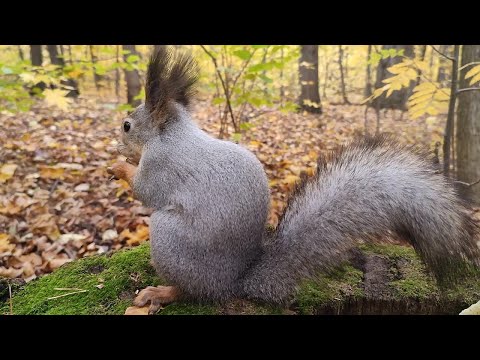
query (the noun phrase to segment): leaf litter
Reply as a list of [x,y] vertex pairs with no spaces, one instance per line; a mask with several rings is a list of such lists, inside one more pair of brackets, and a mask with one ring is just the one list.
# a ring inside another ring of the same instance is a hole
[[[19,278],[30,281],[75,259],[138,245],[148,240],[149,215],[152,211],[133,198],[128,184],[123,181],[109,181],[106,169],[118,159],[124,159],[115,151],[123,114],[93,100],[79,98],[65,111],[38,103],[28,112],[16,114],[1,111],[0,146],[0,277]],[[249,129],[239,137],[241,144],[249,148],[262,162],[268,176],[272,195],[269,223],[275,226],[285,206],[288,195],[301,177],[315,173],[317,154],[330,150],[364,132],[364,107],[349,105],[324,105],[323,114],[285,113],[273,109],[252,111]],[[401,120],[388,113],[382,117],[382,131],[394,133],[405,141],[430,146],[441,140],[444,121],[442,117],[410,119],[406,116]],[[203,129],[215,136],[219,134],[218,109],[205,100],[199,100],[194,108],[194,118]],[[375,120],[372,110],[369,131],[374,132]],[[133,313],[146,311],[130,309]]]

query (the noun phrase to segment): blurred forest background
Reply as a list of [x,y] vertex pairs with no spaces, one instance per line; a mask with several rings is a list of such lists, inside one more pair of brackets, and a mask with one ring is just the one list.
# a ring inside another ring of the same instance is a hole
[[[478,202],[480,196],[480,137],[480,45],[219,45],[174,46],[179,50],[193,52],[201,70],[198,99],[193,107],[194,118],[204,130],[218,137],[241,143],[255,153],[264,165],[270,181],[272,200],[269,222],[275,226],[290,191],[301,176],[314,173],[317,156],[358,136],[379,133],[391,133],[405,143],[418,144],[430,148],[444,173],[454,176],[461,191]],[[122,181],[109,182],[106,169],[120,156],[115,152],[122,118],[143,100],[146,65],[154,45],[0,45],[0,276],[30,280],[77,258],[139,244],[148,239],[149,210],[132,198],[128,185]]]

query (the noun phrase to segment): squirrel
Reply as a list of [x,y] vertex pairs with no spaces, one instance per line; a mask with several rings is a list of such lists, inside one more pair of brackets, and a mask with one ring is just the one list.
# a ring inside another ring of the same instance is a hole
[[451,180],[442,174],[427,151],[400,144],[390,137],[378,136],[355,141],[319,158],[316,174],[297,186],[273,235],[267,236],[266,225],[270,199],[267,177],[262,165],[255,155],[240,145],[212,137],[198,127],[192,118],[189,106],[193,100],[198,73],[198,65],[190,54],[162,46],[154,51],[148,64],[145,88],[145,101],[123,120],[118,151],[128,159],[116,162],[108,171],[113,178],[126,180],[137,198],[153,210],[150,221],[151,259],[158,273],[172,285],[144,288],[133,301],[136,306],[149,306],[149,312],[154,313],[163,305],[180,300],[223,302],[233,298],[241,298],[267,303],[286,305],[292,301],[301,280],[339,265],[357,241],[394,233],[407,240],[439,281],[453,278],[459,270],[458,263],[480,266],[480,249],[476,239],[479,227],[469,213],[467,203],[458,196]]

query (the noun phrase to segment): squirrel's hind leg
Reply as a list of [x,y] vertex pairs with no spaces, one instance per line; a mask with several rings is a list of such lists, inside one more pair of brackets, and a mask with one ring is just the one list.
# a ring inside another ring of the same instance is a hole
[[150,303],[149,310],[149,314],[155,314],[159,310],[162,305],[165,305],[173,302],[180,298],[181,291],[177,287],[173,286],[159,286],[155,287],[150,286],[140,291],[136,298],[134,300],[134,305],[138,307],[142,307],[149,303]]

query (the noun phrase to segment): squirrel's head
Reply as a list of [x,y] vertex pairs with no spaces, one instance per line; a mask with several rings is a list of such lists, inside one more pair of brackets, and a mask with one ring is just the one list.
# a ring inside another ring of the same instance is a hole
[[170,50],[165,46],[161,46],[153,52],[148,65],[145,89],[146,100],[131,113],[123,121],[121,130],[122,134],[122,142],[118,147],[118,151],[132,162],[138,164],[141,157],[143,146],[150,140],[156,137],[169,126],[169,124],[178,120],[178,105],[188,108],[195,93],[194,86],[198,78],[198,72],[196,63],[192,57],[188,54]]

